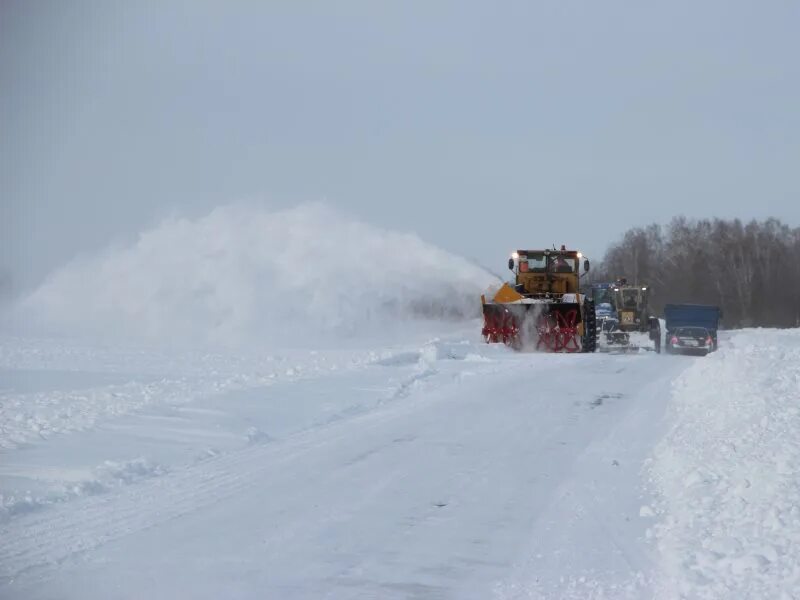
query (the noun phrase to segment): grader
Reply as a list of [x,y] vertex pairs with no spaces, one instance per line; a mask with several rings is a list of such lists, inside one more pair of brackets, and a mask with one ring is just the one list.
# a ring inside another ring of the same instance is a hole
[[622,331],[647,331],[649,311],[648,303],[649,289],[647,285],[629,285],[626,278],[620,278],[613,285],[611,289],[613,293],[614,304],[618,313],[619,327]]
[[[488,302],[485,295],[481,297],[484,320],[482,333],[487,343],[503,343],[517,349],[532,348],[549,352],[595,352],[597,344],[597,336],[594,305],[592,300],[579,292],[582,253],[562,246],[560,250],[519,250],[513,253],[507,265],[515,277],[513,285],[506,282]],[[583,260],[583,271],[588,272],[590,265],[588,260]]]

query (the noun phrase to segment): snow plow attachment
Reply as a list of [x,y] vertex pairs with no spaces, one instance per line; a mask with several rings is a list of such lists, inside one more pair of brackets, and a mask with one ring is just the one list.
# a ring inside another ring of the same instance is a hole
[[545,299],[526,298],[506,284],[498,291],[492,302],[488,302],[482,297],[484,324],[482,331],[485,340],[489,343],[503,343],[516,349],[534,349],[538,351],[571,353],[595,351],[596,337],[594,322],[594,311],[590,300],[586,299],[582,302],[576,294],[565,295],[562,299]]

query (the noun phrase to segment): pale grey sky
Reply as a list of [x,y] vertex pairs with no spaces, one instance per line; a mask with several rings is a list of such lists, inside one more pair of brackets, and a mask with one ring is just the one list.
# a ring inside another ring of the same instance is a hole
[[201,214],[216,205],[246,198],[264,198],[277,208],[320,199],[381,227],[416,232],[424,239],[502,271],[509,248],[567,243],[597,257],[627,228],[683,214],[694,217],[780,218],[797,227],[800,221],[800,3],[786,1],[550,2],[200,1],[0,1],[0,224],[2,263],[19,285],[29,286],[75,254],[123,240],[169,213]]

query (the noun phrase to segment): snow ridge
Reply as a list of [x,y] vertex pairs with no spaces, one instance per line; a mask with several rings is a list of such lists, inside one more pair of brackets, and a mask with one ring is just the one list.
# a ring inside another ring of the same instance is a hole
[[13,517],[38,510],[45,507],[63,503],[82,496],[92,496],[107,493],[115,489],[167,473],[167,468],[144,457],[122,462],[105,461],[94,469],[92,478],[74,482],[65,482],[61,488],[45,494],[36,494],[28,492],[5,494],[0,493],[0,522],[5,522]]
[[650,467],[651,482],[662,498],[654,510],[661,520],[652,530],[663,560],[663,575],[658,598],[762,598],[791,599],[800,587],[800,468],[800,331],[749,330],[735,333],[716,353],[697,361],[674,384],[671,417],[675,426],[657,446]]

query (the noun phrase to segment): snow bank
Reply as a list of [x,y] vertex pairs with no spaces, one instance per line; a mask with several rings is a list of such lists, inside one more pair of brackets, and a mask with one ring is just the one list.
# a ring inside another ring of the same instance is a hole
[[134,484],[140,481],[165,474],[168,469],[143,457],[123,462],[106,461],[94,469],[90,478],[82,480],[64,483],[60,488],[45,494],[37,494],[30,492],[5,494],[0,493],[0,523],[17,515],[38,510],[47,506],[66,502],[81,496],[102,494],[123,486]]
[[468,261],[425,243],[414,235],[386,231],[347,218],[322,205],[314,204],[273,212],[255,206],[235,205],[220,207],[200,219],[173,218],[142,234],[131,247],[109,249],[97,255],[72,262],[52,275],[40,288],[19,303],[17,319],[38,332],[152,340],[221,343],[295,341],[325,335],[356,335],[370,329],[381,331],[399,321],[429,318],[461,318],[478,316],[478,297],[496,278]]
[[675,425],[656,448],[649,474],[660,498],[653,512],[660,520],[652,530],[663,560],[664,573],[659,598],[796,598],[800,585],[800,392],[800,331],[749,330],[732,334],[728,342],[723,341],[718,352],[697,361],[674,384],[671,417]]

